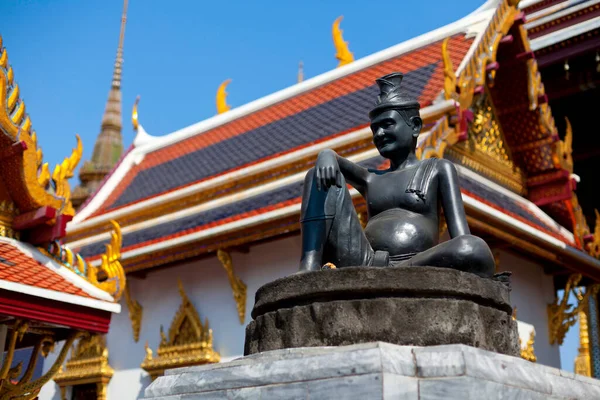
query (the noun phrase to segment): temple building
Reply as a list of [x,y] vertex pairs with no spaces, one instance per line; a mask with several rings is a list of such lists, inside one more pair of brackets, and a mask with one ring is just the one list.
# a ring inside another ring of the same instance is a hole
[[[75,215],[68,179],[72,177],[83,151],[80,139],[70,155],[50,172],[49,164],[43,162],[43,154],[37,143],[37,135],[33,128],[8,58],[8,53],[0,38],[0,173],[0,344],[3,349],[0,360],[0,399],[34,399],[52,378],[58,379],[71,371],[62,371],[62,365],[72,345],[89,349],[91,344],[102,340],[109,329],[112,316],[122,311],[118,301],[125,287],[125,274],[119,260],[121,243],[120,228],[116,222],[111,222],[111,237],[98,266],[91,266],[78,254],[63,246],[61,242],[66,233],[66,225]],[[79,369],[76,375],[87,378],[86,383],[100,399],[106,391],[106,385],[94,375],[98,369]],[[77,379],[70,382],[76,384],[82,381]],[[62,391],[66,396],[66,385]]]
[[[599,36],[598,1],[554,0],[489,0],[474,12],[453,23],[365,57],[353,54],[343,36],[340,17],[333,23],[332,32],[338,68],[308,79],[300,69],[297,84],[242,106],[232,108],[226,101],[228,79],[217,90],[217,115],[169,134],[149,135],[142,126],[143,106],[136,102],[132,119],[137,135],[130,150],[122,156],[120,83],[126,0],[114,78],[105,115],[92,160],[82,168],[81,207],[67,226],[66,250],[80,254],[91,268],[104,266],[114,220],[122,227],[121,263],[128,278],[121,302],[126,311],[114,316],[106,337],[97,337],[92,350],[74,347],[73,355],[54,382],[45,387],[39,399],[59,399],[62,392],[92,390],[74,371],[87,353],[96,363],[96,381],[102,381],[109,399],[138,399],[152,380],[171,368],[231,360],[243,354],[244,335],[257,289],[265,283],[298,271],[300,252],[299,217],[303,178],[321,150],[328,148],[368,168],[387,168],[387,163],[373,146],[368,116],[378,92],[375,78],[400,70],[410,94],[420,102],[424,127],[418,140],[417,155],[421,159],[436,157],[453,161],[458,171],[470,231],[486,240],[494,252],[498,271],[512,271],[512,297],[524,359],[556,367],[561,365],[559,349],[569,328],[580,318],[581,343],[575,367],[578,373],[600,377],[600,343],[597,299],[600,288],[600,218],[594,210],[594,167],[600,159],[598,140],[592,133],[593,108],[598,102]],[[359,217],[367,224],[365,200],[355,191],[351,191]],[[57,355],[50,354],[43,366],[52,365]],[[439,226],[443,239],[448,237],[445,226]]]
[[119,39],[111,86],[101,123],[100,133],[96,140],[91,160],[85,161],[79,172],[81,184],[74,189],[71,200],[77,210],[87,199],[90,195],[96,191],[103,180],[115,166],[121,157],[123,152],[122,127],[122,100],[121,87],[123,60],[123,49],[127,14],[128,0],[125,0],[121,22]]

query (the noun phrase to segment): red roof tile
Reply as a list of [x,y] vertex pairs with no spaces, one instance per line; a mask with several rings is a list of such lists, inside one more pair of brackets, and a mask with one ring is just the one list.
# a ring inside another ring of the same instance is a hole
[[23,253],[20,249],[13,245],[8,243],[0,242],[0,279],[31,286],[80,296],[88,298],[94,298],[86,292],[63,277],[59,273],[52,270],[34,259]]
[[[162,171],[161,167],[171,165],[173,161],[201,150],[207,151],[218,143],[243,136],[247,133],[309,110],[313,110],[336,99],[353,94],[374,86],[375,79],[392,71],[415,72],[413,84],[419,87],[418,99],[422,107],[428,106],[442,91],[444,78],[441,57],[441,41],[436,41],[342,77],[264,108],[183,140],[164,147],[145,155],[141,163],[131,168],[93,216],[118,208],[210,178],[220,175],[234,169],[276,156],[277,152],[245,161],[242,165],[225,166],[217,172],[202,177],[196,164],[183,165],[180,170],[168,172]],[[455,66],[459,65],[467,53],[474,40],[461,34],[451,37],[449,48],[450,56]],[[161,187],[154,188],[148,193],[136,193],[137,187],[149,189],[148,185],[141,181],[133,182],[140,174],[151,170],[154,184]],[[239,148],[229,149],[233,152],[251,152],[254,144],[240,141]],[[172,172],[189,177],[188,181],[174,185]],[[168,183],[163,187],[156,183],[164,174]],[[315,141],[307,139],[306,143],[285,150],[296,150]],[[320,139],[325,140],[342,132],[332,129],[328,136]],[[354,129],[368,122],[364,112],[364,121],[357,125],[353,125]],[[431,74],[426,76],[421,71],[432,69]],[[122,198],[124,191],[129,188],[131,193]],[[198,154],[197,158],[206,159],[205,155]],[[349,102],[359,101],[359,97]]]

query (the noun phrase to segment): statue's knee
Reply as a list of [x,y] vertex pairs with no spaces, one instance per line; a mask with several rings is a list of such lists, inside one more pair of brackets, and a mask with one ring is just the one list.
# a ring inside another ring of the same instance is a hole
[[470,235],[464,235],[457,238],[459,240],[458,251],[463,257],[470,259],[470,262],[478,266],[482,273],[486,275],[493,274],[495,267],[495,262],[491,251],[487,243],[482,239],[476,236]]

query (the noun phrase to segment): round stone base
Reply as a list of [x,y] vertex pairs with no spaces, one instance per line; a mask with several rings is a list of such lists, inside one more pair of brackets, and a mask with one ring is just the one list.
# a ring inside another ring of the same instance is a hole
[[266,284],[257,291],[255,304],[252,314],[253,320],[246,328],[245,355],[286,348],[347,345],[378,341],[383,341],[399,345],[428,346],[447,344],[463,344],[513,356],[519,356],[518,334],[509,299],[509,288],[504,283],[451,269],[427,267],[397,267],[393,268],[357,267],[312,272],[290,276]]

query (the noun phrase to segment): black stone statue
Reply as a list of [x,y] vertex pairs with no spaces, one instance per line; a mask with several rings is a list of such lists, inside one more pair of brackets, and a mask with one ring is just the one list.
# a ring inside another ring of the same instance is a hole
[[[471,235],[467,223],[456,170],[451,162],[443,159],[418,160],[415,154],[417,139],[422,127],[418,102],[409,98],[401,89],[402,73],[393,73],[376,80],[380,90],[376,106],[369,114],[374,143],[381,155],[390,160],[390,168],[384,171],[367,169],[340,156],[331,150],[323,150],[319,155],[315,167],[310,170],[305,178],[301,212],[302,238],[302,254],[300,272],[320,270],[325,263],[333,263],[337,268],[355,266],[427,266],[452,268],[491,278],[495,269],[494,258],[488,246],[481,238]],[[364,232],[354,208],[346,183],[352,185],[366,199],[369,219]],[[451,240],[439,244],[440,206],[443,210]]]

